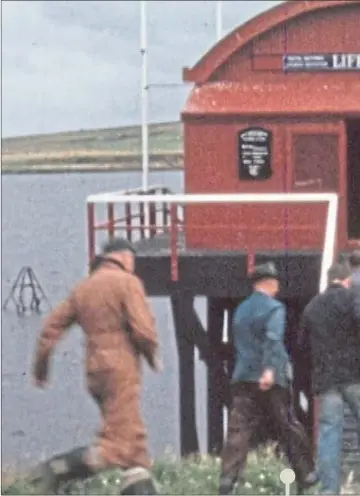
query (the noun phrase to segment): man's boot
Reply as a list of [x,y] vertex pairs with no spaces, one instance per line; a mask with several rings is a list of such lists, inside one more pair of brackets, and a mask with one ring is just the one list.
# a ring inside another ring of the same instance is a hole
[[218,494],[222,496],[228,495],[232,494],[232,493],[234,486],[234,482],[227,477],[221,476],[220,479],[219,490]]
[[230,486],[220,485],[218,494],[220,495],[218,496],[223,496],[232,494],[232,487]]
[[297,490],[298,488],[297,494],[299,495],[303,495],[305,491],[313,487],[319,483],[319,478],[316,472],[315,471],[310,473],[303,479],[298,482],[297,483]]
[[39,494],[57,494],[60,485],[73,479],[86,479],[95,473],[84,462],[84,458],[87,448],[78,448],[70,452],[56,456],[46,462],[39,465],[31,472],[27,478],[27,482],[32,485]]
[[129,469],[124,472],[124,479],[121,488],[120,495],[156,495],[158,494],[153,480],[150,473],[146,469],[139,467],[134,467],[136,468]]

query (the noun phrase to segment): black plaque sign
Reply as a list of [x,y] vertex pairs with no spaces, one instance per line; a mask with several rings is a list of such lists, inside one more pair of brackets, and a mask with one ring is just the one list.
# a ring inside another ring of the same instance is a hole
[[318,72],[323,71],[337,72],[344,71],[360,71],[360,53],[331,53],[329,54],[286,54],[283,58],[283,68],[285,72],[310,72],[314,71]]
[[272,176],[271,163],[271,151],[272,133],[266,129],[255,127],[244,129],[239,133],[238,138],[239,166],[239,178],[245,180],[265,180]]

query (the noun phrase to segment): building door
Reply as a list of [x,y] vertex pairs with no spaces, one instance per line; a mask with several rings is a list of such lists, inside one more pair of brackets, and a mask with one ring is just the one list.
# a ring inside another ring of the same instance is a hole
[[346,123],[347,145],[347,226],[348,238],[351,240],[360,240],[360,118],[355,119],[349,119]]
[[[346,187],[346,161],[347,151],[345,127],[340,120],[338,123],[308,123],[292,125],[287,129],[286,140],[287,172],[288,171],[287,185],[290,192],[298,193],[305,192],[313,193],[320,192],[334,192],[339,194],[338,231],[338,247],[342,249],[347,243],[346,220],[347,216]],[[307,223],[309,227],[309,236],[315,236],[320,230],[322,238],[325,233],[326,206],[303,205],[302,212],[302,217],[307,219]]]
[[[292,125],[287,128],[286,137],[287,181],[288,191],[296,193],[327,193],[332,192],[339,193],[338,238],[341,244],[346,243],[345,236],[346,232],[343,217],[346,189],[345,176],[346,154],[346,139],[342,122],[331,124],[312,123]],[[312,434],[314,433],[312,429],[314,420],[314,403],[311,393],[311,371],[309,366],[310,358],[308,353],[298,349],[295,343],[292,352],[295,364],[294,396],[299,418]],[[292,220],[293,225],[301,223],[303,244],[314,246],[314,238],[321,254],[324,240],[327,209],[325,204],[300,205]],[[307,301],[303,301],[298,307],[290,308],[292,317],[290,321],[291,337],[295,342],[301,313]],[[304,405],[306,399],[306,409]]]

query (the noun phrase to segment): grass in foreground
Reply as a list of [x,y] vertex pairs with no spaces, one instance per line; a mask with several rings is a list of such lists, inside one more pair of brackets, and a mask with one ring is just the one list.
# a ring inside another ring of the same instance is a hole
[[[157,482],[160,494],[179,495],[206,495],[217,494],[220,468],[220,462],[218,458],[208,456],[194,457],[186,459],[177,459],[169,455],[154,463],[153,472]],[[271,449],[267,449],[249,455],[246,473],[244,479],[235,489],[234,494],[243,495],[285,495],[285,488],[279,478],[279,474],[286,466],[283,460],[275,457]],[[116,470],[100,474],[84,482],[74,482],[63,488],[60,494],[82,494],[113,495],[118,494],[121,481],[121,472]],[[21,481],[17,481],[3,490],[3,494],[34,494],[33,488],[24,485]],[[293,483],[292,494],[297,492]]]

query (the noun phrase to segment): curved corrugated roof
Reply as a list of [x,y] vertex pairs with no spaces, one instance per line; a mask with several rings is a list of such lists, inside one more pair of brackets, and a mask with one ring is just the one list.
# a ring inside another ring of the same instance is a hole
[[199,84],[207,82],[215,71],[234,53],[243,47],[255,38],[284,23],[304,14],[314,12],[319,10],[337,8],[341,6],[357,3],[360,4],[360,0],[313,0],[309,1],[297,0],[290,0],[279,5],[253,18],[237,28],[211,48],[192,69],[185,68],[183,72],[183,80],[187,82],[193,82]]
[[258,115],[279,114],[283,115],[306,114],[360,114],[360,80],[346,83],[341,82],[328,84],[314,81],[300,81],[288,78],[286,83],[248,84],[232,82],[222,82],[208,83],[194,89],[183,111],[184,115],[190,114],[194,115],[198,114],[229,115],[235,114],[248,115]]

